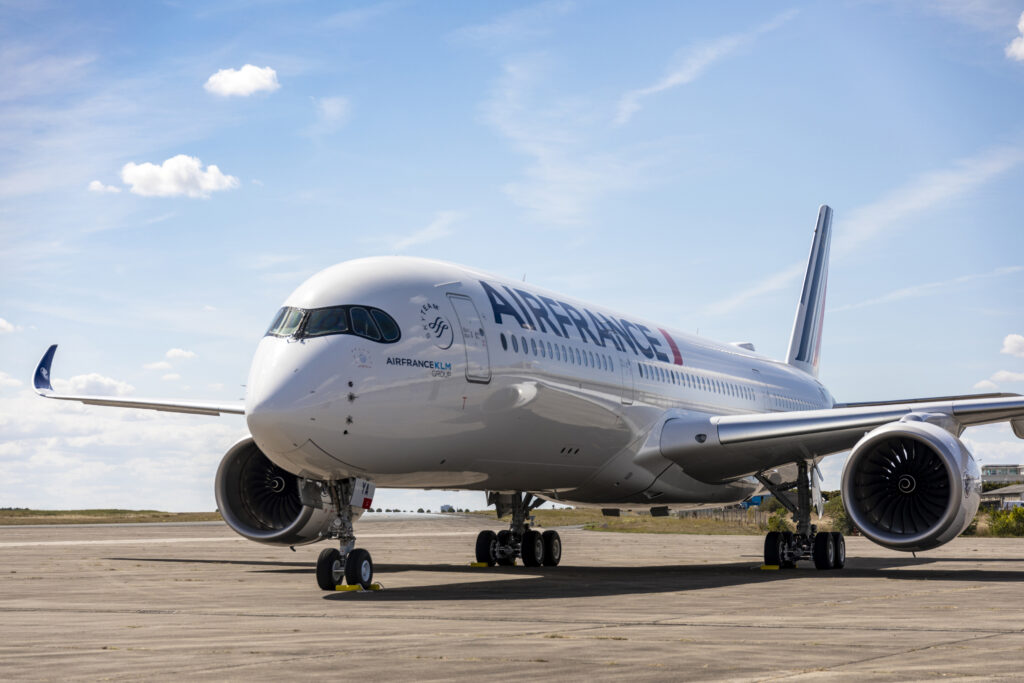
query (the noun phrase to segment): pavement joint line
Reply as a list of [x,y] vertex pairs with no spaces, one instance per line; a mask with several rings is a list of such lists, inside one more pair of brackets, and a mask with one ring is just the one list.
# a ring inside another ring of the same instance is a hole
[[[673,626],[694,628],[799,629],[846,631],[925,633],[965,633],[984,634],[980,637],[1024,634],[1024,627],[1015,629],[950,628],[845,626],[793,624],[754,624],[689,621],[679,623],[668,618],[661,620],[633,621],[618,622],[612,626],[619,628],[642,626]],[[346,615],[339,613],[302,614],[192,611],[169,609],[95,609],[14,607],[0,606],[0,612],[26,613],[124,614],[219,617],[231,618],[248,617],[273,618],[322,618],[335,619]],[[373,616],[385,619],[498,623],[522,623],[564,624],[588,629],[609,627],[598,621],[577,621],[535,618],[514,619],[485,617],[448,617],[435,615],[383,614]]]
[[[814,669],[815,672],[832,672],[842,668],[895,657],[905,656],[913,653],[920,652],[939,647],[945,647],[962,643],[970,643],[1020,632],[1012,632],[1010,633],[995,633],[932,643],[891,653],[877,655]],[[773,678],[770,680],[780,680],[796,676],[805,675],[808,671],[797,673],[793,673]]]

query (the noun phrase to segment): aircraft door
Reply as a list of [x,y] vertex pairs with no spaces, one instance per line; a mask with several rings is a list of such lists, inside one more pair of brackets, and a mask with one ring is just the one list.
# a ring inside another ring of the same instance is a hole
[[482,320],[472,300],[466,296],[454,294],[448,294],[448,298],[454,307],[462,334],[466,358],[466,379],[472,382],[489,383],[491,376],[488,347]]
[[631,405],[633,402],[635,389],[633,371],[631,365],[631,359],[623,357],[618,360],[621,370],[622,387],[621,388],[621,400],[624,405]]

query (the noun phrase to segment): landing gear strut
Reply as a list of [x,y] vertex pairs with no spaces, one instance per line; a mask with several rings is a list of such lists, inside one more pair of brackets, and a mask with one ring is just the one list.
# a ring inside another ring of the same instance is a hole
[[317,560],[316,574],[318,586],[324,590],[335,590],[343,581],[351,586],[358,585],[365,589],[370,589],[373,582],[373,564],[370,554],[365,549],[355,548],[352,505],[356,479],[344,479],[328,483],[331,500],[337,515],[328,531],[328,537],[339,542],[339,548],[329,548],[322,551]]
[[476,562],[492,566],[496,564],[508,566],[514,565],[518,556],[526,567],[557,566],[561,558],[561,543],[559,534],[552,529],[541,533],[530,528],[528,520],[530,512],[545,502],[529,493],[517,492],[513,494],[493,492],[487,492],[487,504],[494,504],[499,518],[511,512],[512,518],[509,529],[496,533],[489,530],[481,531],[476,540]]
[[[759,472],[756,477],[792,515],[796,525],[796,532],[770,532],[765,536],[764,551],[764,563],[782,568],[794,568],[798,560],[813,560],[816,569],[839,569],[844,567],[846,558],[844,536],[839,532],[818,532],[816,525],[811,524],[810,517],[812,506],[810,472],[807,461],[797,461],[797,477],[795,481],[776,484]],[[786,493],[795,488],[797,493],[795,504]]]

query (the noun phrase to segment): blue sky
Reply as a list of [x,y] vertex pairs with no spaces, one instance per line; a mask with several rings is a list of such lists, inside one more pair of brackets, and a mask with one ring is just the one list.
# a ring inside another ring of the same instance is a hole
[[[975,2],[691,3],[542,2],[534,4],[390,2],[365,4],[266,1],[188,3],[0,2],[0,447],[0,506],[211,509],[213,473],[223,452],[245,432],[244,420],[121,411],[42,401],[27,388],[31,371],[48,344],[61,343],[54,370],[67,388],[155,397],[239,399],[254,346],[282,300],[309,274],[346,259],[391,252],[446,259],[518,278],[723,341],[750,340],[767,355],[784,356],[818,204],[832,204],[836,216],[821,376],[839,400],[856,401],[998,390],[1024,392],[1024,31],[1022,2]],[[1024,462],[1024,445],[1004,426],[967,431],[965,439],[982,462]],[[381,506],[482,505],[482,494],[380,492]],[[837,456],[825,468],[826,485],[836,489],[842,462]]]

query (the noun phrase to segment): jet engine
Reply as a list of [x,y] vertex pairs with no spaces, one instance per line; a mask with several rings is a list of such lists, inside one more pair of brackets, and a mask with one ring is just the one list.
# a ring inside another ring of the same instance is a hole
[[316,482],[301,478],[282,469],[269,460],[250,437],[237,442],[223,457],[216,476],[215,493],[220,513],[231,528],[247,539],[269,544],[290,546],[315,542],[327,536],[328,529],[337,516],[328,496],[323,494]]
[[918,415],[909,415],[900,421],[884,425],[866,434],[853,449],[844,469],[842,480],[842,497],[848,515],[866,537],[887,548],[904,551],[922,551],[945,544],[963,532],[974,518],[980,502],[981,480],[979,467],[963,443],[950,432]]

